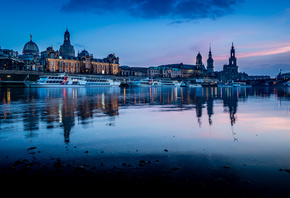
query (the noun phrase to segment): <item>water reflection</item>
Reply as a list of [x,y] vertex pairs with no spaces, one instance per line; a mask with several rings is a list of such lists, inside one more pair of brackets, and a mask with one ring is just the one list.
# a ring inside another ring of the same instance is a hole
[[75,125],[88,125],[96,120],[103,118],[108,118],[108,126],[113,126],[115,117],[119,115],[119,110],[129,108],[140,108],[144,107],[157,106],[161,112],[180,111],[195,111],[197,124],[200,128],[203,127],[202,117],[207,115],[207,121],[209,126],[213,126],[215,121],[213,118],[215,106],[223,106],[223,112],[229,116],[228,122],[232,129],[232,133],[234,141],[238,140],[234,131],[234,126],[237,121],[238,103],[244,103],[250,98],[269,98],[273,96],[278,100],[278,106],[281,102],[290,100],[290,89],[260,88],[220,88],[216,87],[200,88],[165,88],[155,87],[153,88],[80,88],[56,89],[11,89],[9,88],[1,90],[0,95],[1,100],[0,107],[1,111],[0,118],[0,132],[13,131],[29,131],[26,137],[33,137],[44,127],[48,130],[54,128],[63,128],[65,142],[69,142],[70,132]]

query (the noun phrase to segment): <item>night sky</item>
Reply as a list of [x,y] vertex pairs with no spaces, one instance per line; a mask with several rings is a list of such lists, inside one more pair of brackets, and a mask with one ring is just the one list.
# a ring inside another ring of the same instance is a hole
[[282,72],[290,72],[290,0],[269,1],[265,0],[126,0],[13,0],[1,2],[1,17],[0,46],[4,49],[12,49],[21,53],[24,45],[30,38],[30,34],[34,35],[33,40],[39,47],[40,51],[44,51],[48,47],[52,45],[58,50],[63,41],[63,36],[67,27],[70,32],[72,44],[77,52],[85,49],[93,54],[95,58],[103,58],[112,52],[120,57],[120,65],[139,66],[156,66],[164,64],[182,63],[187,64],[195,64],[196,55],[200,50],[205,66],[210,42],[211,44],[216,72],[222,69],[223,64],[227,63],[232,42],[234,42],[240,71],[253,75],[277,75],[279,69],[286,69]]

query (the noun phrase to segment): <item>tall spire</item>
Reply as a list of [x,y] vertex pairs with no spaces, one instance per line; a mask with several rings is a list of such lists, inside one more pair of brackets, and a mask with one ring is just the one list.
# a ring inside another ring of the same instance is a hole
[[237,60],[235,56],[235,50],[233,42],[232,41],[232,46],[230,52],[229,65],[233,66],[237,66]]
[[209,45],[209,52],[207,62],[207,72],[210,76],[211,75],[214,73],[214,64],[213,66],[214,62],[214,61],[212,57],[211,46],[211,42]]
[[32,34],[30,34],[30,41],[32,41]]
[[230,55],[231,53],[231,58],[235,58],[235,52],[234,43],[232,42],[231,52]]
[[209,43],[209,58],[212,58],[211,45],[211,43]]

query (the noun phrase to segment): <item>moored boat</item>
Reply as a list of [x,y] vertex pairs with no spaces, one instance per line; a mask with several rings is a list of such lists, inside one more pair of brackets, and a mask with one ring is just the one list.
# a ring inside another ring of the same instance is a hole
[[197,88],[201,88],[203,86],[199,84],[190,84],[189,87]]
[[84,87],[98,87],[103,86],[107,87],[114,86],[119,86],[120,84],[119,82],[115,82],[111,79],[98,77],[90,76],[71,76],[63,74],[62,75],[54,76],[40,76],[40,78],[38,81],[33,83],[29,82],[24,82],[24,83],[27,87],[42,88],[55,88]]
[[228,87],[233,87],[232,83],[226,83],[222,84],[218,84],[218,87],[223,87],[221,88]]
[[152,79],[147,78],[145,79],[139,80],[134,82],[133,86],[142,87],[149,87],[156,86],[160,86],[160,82],[158,81],[156,81]]
[[178,81],[168,80],[160,80],[159,82],[161,87],[162,86],[181,86],[181,83],[177,82]]
[[285,87],[290,87],[290,80],[288,81],[282,85]]

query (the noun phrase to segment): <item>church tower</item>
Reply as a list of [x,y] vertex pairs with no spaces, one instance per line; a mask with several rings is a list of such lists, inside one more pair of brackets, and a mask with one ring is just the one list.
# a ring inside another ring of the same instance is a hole
[[75,52],[74,48],[71,44],[70,39],[70,34],[67,28],[66,31],[64,35],[64,40],[63,45],[60,46],[59,55],[63,57],[75,57]]
[[64,35],[64,43],[70,44],[70,32],[69,34],[68,29],[66,29],[66,31]]
[[201,52],[199,52],[196,58],[196,66],[199,68],[201,68],[202,64],[203,66],[202,61],[202,57],[200,53]]
[[233,42],[232,45],[230,53],[229,64],[231,66],[232,66],[236,67],[237,65],[237,60],[235,56],[235,50]]
[[233,42],[232,45],[230,52],[229,64],[224,65],[221,77],[221,80],[225,82],[234,81],[239,80],[240,78],[239,71],[238,73],[237,59],[235,55],[235,50]]
[[207,73],[209,74],[213,74],[214,72],[214,64],[213,66],[214,62],[214,61],[212,57],[211,46],[210,44],[208,59],[207,60]]

